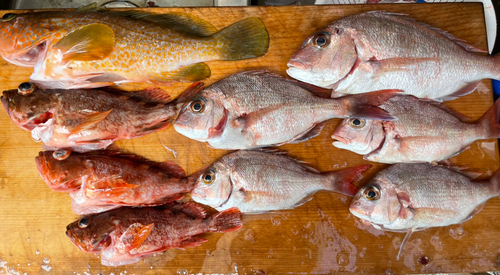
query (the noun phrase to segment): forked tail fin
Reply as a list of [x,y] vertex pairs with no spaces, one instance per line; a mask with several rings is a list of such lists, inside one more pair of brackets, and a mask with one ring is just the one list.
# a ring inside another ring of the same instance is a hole
[[234,231],[242,227],[241,217],[241,213],[239,209],[235,207],[228,209],[217,214],[213,216],[213,219],[215,227],[215,231],[218,232],[224,232],[222,233]]
[[369,165],[362,165],[360,166],[352,167],[337,171],[328,172],[329,178],[329,183],[330,185],[327,190],[353,197],[357,191],[357,187],[352,183],[361,178],[364,172],[365,172],[373,166]]
[[397,94],[401,92],[401,90],[381,90],[368,93],[358,94],[345,96],[336,100],[343,99],[346,109],[346,117],[362,118],[384,120],[393,120],[395,119],[391,114],[384,110],[379,107],[381,105],[387,100]]
[[483,115],[477,122],[479,124],[485,129],[485,134],[484,138],[486,139],[495,138],[500,138],[500,100],[497,100]]
[[222,45],[221,52],[221,60],[240,60],[254,58],[262,56],[266,54],[269,46],[269,35],[265,26],[259,18],[255,17],[251,17],[240,21],[214,34],[214,38]]

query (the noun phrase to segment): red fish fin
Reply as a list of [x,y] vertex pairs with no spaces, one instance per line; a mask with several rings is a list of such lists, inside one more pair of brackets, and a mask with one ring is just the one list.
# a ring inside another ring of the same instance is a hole
[[400,256],[413,232],[413,228],[410,228],[406,234],[400,246],[400,248],[398,252],[397,259],[398,261],[400,257]]
[[309,194],[294,205],[293,208],[299,207],[300,206],[310,201],[314,198],[314,195],[315,193],[311,194]]
[[204,83],[200,81],[193,83],[185,90],[184,90],[180,96],[176,98],[176,102],[181,103],[181,104],[192,98],[194,96],[204,88]]
[[382,90],[373,92],[360,94],[350,95],[341,98],[345,100],[345,105],[348,109],[347,110],[347,116],[352,117],[372,119],[385,120],[394,120],[395,118],[386,111],[378,107],[384,103],[388,99],[401,92],[401,90]]
[[220,54],[222,60],[239,60],[255,58],[266,54],[269,46],[269,35],[263,22],[258,17],[251,17],[235,23],[213,35],[213,37],[218,43],[222,44],[223,51]]
[[209,133],[208,135],[209,139],[212,138],[220,136],[223,132],[227,123],[228,119],[229,112],[228,110],[224,108],[224,114],[223,116],[216,126],[209,129]]
[[205,209],[202,205],[195,202],[188,202],[181,205],[180,206],[180,210],[185,213],[193,217],[198,218],[205,218],[207,214]]
[[178,248],[180,249],[188,247],[194,247],[199,246],[203,243],[207,242],[208,240],[202,238],[196,237],[192,237],[188,239],[182,241]]
[[139,223],[134,223],[128,227],[126,231],[120,236],[119,242],[116,246],[120,253],[125,253],[142,245],[147,238],[150,234],[154,227],[154,223],[147,225],[143,225]]
[[74,61],[86,61],[101,60],[109,56],[113,52],[115,43],[115,36],[113,31],[109,26],[102,24],[96,23],[81,27],[78,29],[69,33],[53,46],[53,48],[62,52],[63,56],[63,62]]
[[181,82],[193,82],[202,80],[210,77],[211,73],[210,68],[204,63],[197,63],[185,66],[184,66],[177,70],[154,73],[148,75],[148,79],[154,82],[160,83]]
[[[97,112],[90,114],[86,115],[82,115],[84,116],[84,121],[76,126],[72,129],[69,132],[73,134],[78,133],[84,129],[88,128],[98,123],[103,120],[111,113],[112,109],[111,110],[104,112]],[[77,120],[79,120],[78,117]]]
[[363,173],[372,167],[371,165],[362,165],[360,166],[352,167],[348,168],[338,171],[334,171],[326,173],[328,176],[328,181],[327,185],[325,189],[334,192],[343,194],[351,197],[355,195],[357,191],[357,187],[352,183],[362,178]]
[[217,232],[222,232],[222,233],[234,231],[242,227],[241,217],[241,213],[239,209],[235,207],[228,209],[217,214],[213,216],[214,226],[215,226],[214,230]]
[[457,91],[449,95],[440,98],[437,100],[448,101],[453,100],[459,97],[464,96],[471,93],[475,91],[476,87],[478,86],[481,81],[477,81],[479,82],[468,83],[468,84]]
[[483,115],[482,117],[478,119],[476,123],[480,124],[485,130],[486,128],[486,136],[483,138],[489,139],[496,138],[500,138],[500,100],[497,100]]
[[151,102],[160,103],[167,103],[172,101],[172,99],[168,93],[164,90],[158,87],[151,86],[153,87],[148,87],[142,90],[131,92],[129,92],[125,94],[126,96],[135,97],[142,99],[144,99]]
[[173,162],[169,161],[167,161],[160,163],[156,163],[155,166],[161,168],[161,169],[166,171],[169,175],[175,178],[184,178],[186,175],[184,169],[177,164]]
[[299,143],[315,137],[319,135],[326,124],[326,122],[321,122],[312,127],[313,128],[309,130],[303,134],[295,138],[291,141],[288,143]]
[[130,184],[128,183],[118,176],[113,176],[97,181],[93,181],[89,180],[86,185],[85,190],[85,195],[90,198],[98,198],[100,197],[105,198],[109,196],[115,196],[134,188],[138,187],[138,185]]

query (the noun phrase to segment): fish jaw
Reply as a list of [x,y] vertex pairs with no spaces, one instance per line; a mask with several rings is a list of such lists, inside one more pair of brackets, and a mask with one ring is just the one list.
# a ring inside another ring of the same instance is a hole
[[42,41],[41,43],[33,46],[27,49],[20,53],[10,54],[6,53],[2,53],[1,55],[3,59],[12,64],[23,67],[35,67],[37,63],[38,63],[44,59],[47,51],[47,41]]
[[330,88],[330,87],[335,85],[337,81],[333,80],[329,80],[323,77],[313,73],[310,71],[301,69],[294,66],[289,63],[288,64],[287,74],[293,78],[306,83],[325,88]]

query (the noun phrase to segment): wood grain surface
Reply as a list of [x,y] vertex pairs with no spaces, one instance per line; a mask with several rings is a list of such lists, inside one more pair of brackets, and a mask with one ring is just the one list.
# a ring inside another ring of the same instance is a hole
[[[280,274],[375,273],[399,273],[476,272],[500,269],[497,265],[500,248],[500,200],[496,198],[490,200],[479,214],[462,225],[430,229],[413,234],[400,261],[396,260],[397,250],[405,234],[380,232],[363,225],[348,212],[349,198],[320,191],[313,200],[296,209],[260,215],[243,216],[244,226],[240,230],[225,234],[204,234],[208,241],[199,247],[182,250],[173,249],[133,265],[115,268],[101,266],[99,255],[82,253],[65,236],[65,226],[78,218],[71,212],[69,195],[51,191],[39,177],[34,160],[42,145],[33,141],[29,132],[22,130],[9,120],[5,112],[0,112],[0,272],[24,274],[186,274],[198,273]],[[487,49],[482,5],[477,3],[458,3],[454,4],[416,4],[256,7],[210,8],[153,8],[145,10],[159,13],[185,12],[201,17],[220,29],[247,17],[256,16],[263,20],[270,34],[270,47],[266,56],[256,59],[233,62],[208,62],[213,74],[205,83],[209,84],[235,73],[251,69],[266,69],[285,76],[286,62],[306,37],[331,22],[344,16],[372,10],[381,10],[407,14],[417,20],[445,30],[479,48]],[[212,149],[203,144],[180,135],[171,128],[137,139],[118,142],[118,146],[137,154],[158,161],[172,160],[182,166],[189,174],[224,155],[226,151]],[[279,147],[323,172],[368,163],[357,154],[334,148],[330,136],[340,120],[330,120],[320,136],[303,143]],[[487,177],[500,166],[496,139],[473,143],[470,149],[451,159],[452,164],[467,167]],[[445,104],[474,119],[483,114],[492,103],[491,81],[485,79],[475,93]],[[0,60],[0,90],[16,88],[20,83],[28,80],[33,69],[18,67]],[[175,98],[189,83],[180,83],[166,88]],[[359,184],[363,183],[386,166],[372,163],[374,166]],[[431,261],[424,266],[417,260],[426,255]],[[161,140],[168,147],[176,151],[177,157],[162,147]]]

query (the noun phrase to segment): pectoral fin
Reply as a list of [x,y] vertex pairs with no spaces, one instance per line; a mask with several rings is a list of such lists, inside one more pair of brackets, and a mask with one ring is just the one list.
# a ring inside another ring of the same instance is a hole
[[128,183],[119,176],[112,176],[107,178],[96,181],[88,181],[86,186],[85,195],[90,198],[106,198],[110,196],[115,196],[119,194],[138,187],[138,185]]
[[118,242],[116,246],[117,250],[121,253],[125,253],[142,245],[152,231],[154,227],[154,223],[147,225],[143,225],[139,223],[135,223],[130,225],[126,231],[121,235]]
[[70,128],[71,128],[70,133],[73,134],[77,133],[85,129],[93,126],[107,117],[112,110],[108,110],[110,111],[102,112],[98,112],[87,114],[80,114],[63,118],[64,120],[64,124]]
[[97,23],[84,26],[68,34],[55,44],[53,48],[60,51],[63,56],[62,62],[75,61],[86,61],[101,60],[109,56],[113,52],[115,43],[115,36],[113,30],[107,25]]

